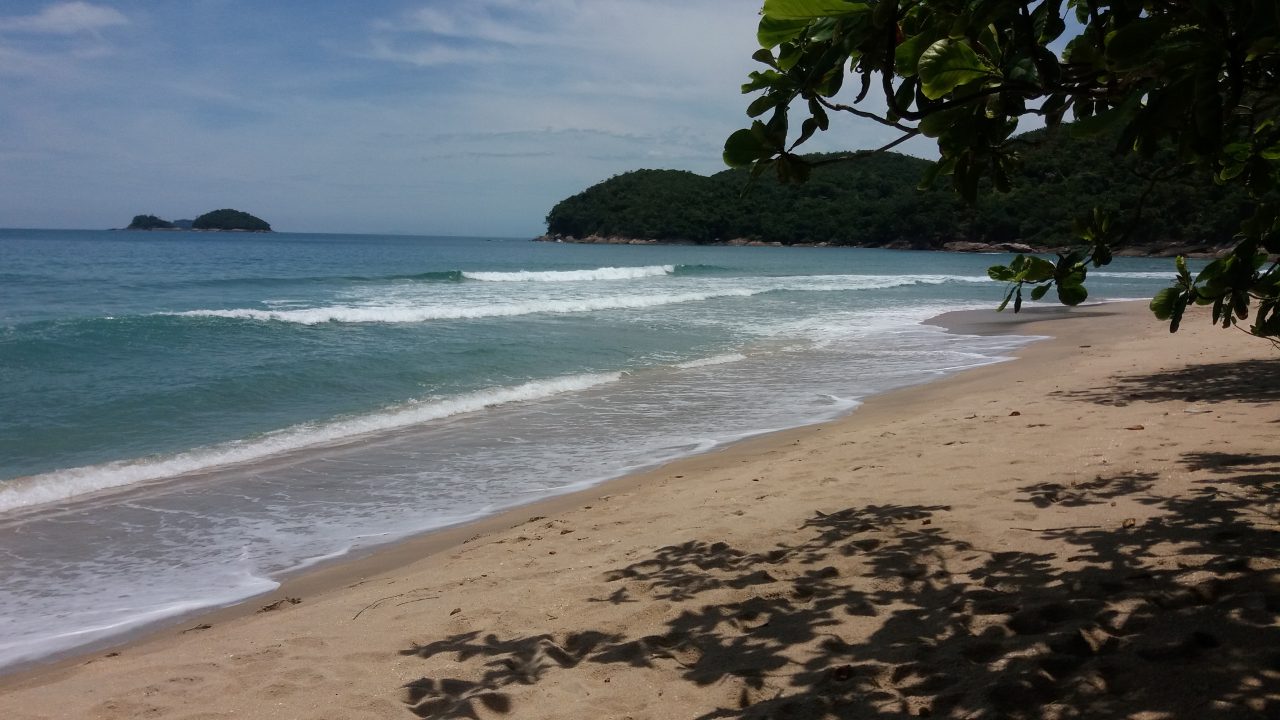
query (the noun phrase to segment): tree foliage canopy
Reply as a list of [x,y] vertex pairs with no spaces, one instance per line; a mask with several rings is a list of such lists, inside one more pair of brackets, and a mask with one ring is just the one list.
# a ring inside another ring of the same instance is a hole
[[[1272,0],[765,0],[758,32],[760,70],[752,72],[743,93],[761,93],[748,106],[752,127],[734,132],[725,143],[724,161],[758,175],[771,168],[782,181],[806,181],[814,167],[794,149],[830,124],[831,113],[848,113],[892,129],[897,135],[883,150],[922,134],[935,140],[941,157],[924,176],[925,184],[947,175],[962,198],[973,201],[986,186],[1010,190],[1020,161],[1018,144],[1011,141],[1020,119],[1035,115],[1053,130],[1070,114],[1073,134],[1114,137],[1114,153],[1164,161],[1149,179],[1196,172],[1249,194],[1233,251],[1193,277],[1180,267],[1178,284],[1155,297],[1151,309],[1175,331],[1188,304],[1212,305],[1214,320],[1227,326],[1249,318],[1254,302],[1258,304],[1249,331],[1265,337],[1280,337],[1280,267],[1266,255],[1280,252],[1280,206],[1272,192],[1280,178],[1280,86],[1280,4]],[[1030,256],[991,270],[992,277],[1011,283],[1006,300],[1019,307],[1025,285],[1038,298],[1054,287],[1067,305],[1083,301],[1088,267],[1104,265],[1135,224],[1096,210],[1078,224],[1081,249],[1060,254],[1056,262]],[[847,104],[840,93],[848,81],[856,87],[856,96]],[[1120,209],[1130,215],[1142,212],[1142,198],[1137,207]]]

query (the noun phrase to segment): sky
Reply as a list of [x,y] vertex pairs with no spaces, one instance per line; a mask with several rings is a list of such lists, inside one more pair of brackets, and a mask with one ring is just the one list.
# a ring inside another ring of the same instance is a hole
[[[641,168],[674,168],[708,174],[722,170],[723,138],[749,123],[740,86],[752,69],[759,4],[751,0],[443,0],[340,2],[332,0],[5,1],[0,12],[0,228],[121,228],[137,213],[173,220],[228,206],[255,214],[282,231],[528,237],[544,233],[546,214],[556,202],[619,173]],[[815,151],[871,148],[892,139],[891,131],[851,118],[804,146]],[[928,156],[927,145],[910,150]]]

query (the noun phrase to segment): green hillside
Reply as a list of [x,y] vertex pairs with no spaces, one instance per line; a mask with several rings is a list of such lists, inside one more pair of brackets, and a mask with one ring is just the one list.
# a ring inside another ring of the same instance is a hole
[[[749,179],[745,170],[728,170],[708,177],[674,170],[639,170],[616,176],[556,204],[547,216],[548,235],[570,238],[596,236],[704,243],[742,239],[788,244],[824,242],[843,245],[937,248],[950,241],[992,243],[1021,242],[1044,248],[1072,243],[1072,221],[1097,207],[1115,212],[1118,218],[1132,218],[1151,176],[1170,173],[1158,160],[1116,159],[1107,141],[1074,139],[1065,131],[1051,136],[1039,131],[1022,135],[1023,163],[1010,194],[987,194],[976,207],[965,206],[941,178],[934,189],[921,191],[916,188],[929,162],[895,153],[864,154],[854,160],[815,167],[811,179],[803,185],[784,185],[763,176],[743,195]],[[1214,246],[1231,240],[1247,201],[1239,190],[1217,186],[1209,180],[1178,177],[1157,182],[1148,194],[1140,222],[1134,223],[1130,246]],[[812,154],[808,159],[816,162],[833,156]]]

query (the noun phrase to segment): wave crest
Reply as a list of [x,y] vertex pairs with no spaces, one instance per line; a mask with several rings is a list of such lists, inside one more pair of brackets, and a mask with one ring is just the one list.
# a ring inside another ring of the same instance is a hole
[[610,280],[625,280],[670,275],[676,273],[676,265],[657,265],[634,267],[605,267],[582,270],[554,271],[530,271],[494,272],[464,271],[460,274],[465,279],[488,282],[568,282]]
[[515,386],[488,389],[441,400],[411,403],[379,412],[316,425],[307,424],[285,429],[251,440],[243,440],[168,456],[121,461],[56,471],[7,481],[0,485],[0,512],[66,500],[83,494],[207,470],[215,467],[241,463],[317,445],[339,442],[370,433],[393,430],[506,404],[537,400],[565,393],[576,392],[619,380],[622,372],[573,375],[534,381]]
[[441,320],[459,320],[519,316],[541,313],[562,314],[649,308],[667,305],[734,297],[750,297],[772,292],[825,292],[887,289],[906,285],[939,284],[954,282],[989,283],[990,279],[984,276],[923,275],[888,276],[862,275],[819,275],[770,278],[754,287],[722,287],[695,292],[638,295],[620,295],[565,299],[537,299],[519,302],[465,305],[424,304],[346,305],[280,310],[246,308],[234,309],[204,309],[165,314],[184,317],[201,317],[282,322],[309,325],[328,323],[416,323]]

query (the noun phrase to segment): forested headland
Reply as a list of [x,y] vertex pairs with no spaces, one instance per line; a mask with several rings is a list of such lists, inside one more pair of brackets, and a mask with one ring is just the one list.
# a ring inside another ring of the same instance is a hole
[[[1128,232],[1125,246],[1129,254],[1207,253],[1230,244],[1248,202],[1242,189],[1217,185],[1200,175],[1177,175],[1162,158],[1118,157],[1111,152],[1115,143],[1107,138],[1074,139],[1069,132],[1032,131],[1021,136],[1022,162],[1009,193],[983,193],[976,205],[967,205],[941,180],[932,189],[917,189],[929,161],[895,153],[864,154],[851,160],[817,165],[807,183],[782,185],[767,174],[750,183],[746,169],[727,170],[710,176],[675,170],[639,170],[618,175],[556,204],[547,216],[547,239],[602,241],[817,244],[925,249],[991,250],[1002,244],[1022,244],[1041,251],[1074,243],[1073,223],[1096,207],[1112,213]],[[821,153],[805,157],[817,163],[841,156]]]
[[193,220],[183,220],[167,221],[154,215],[136,215],[125,229],[130,230],[195,230],[251,232],[272,232],[270,224],[260,218],[245,212],[228,208],[212,211],[199,216]]

